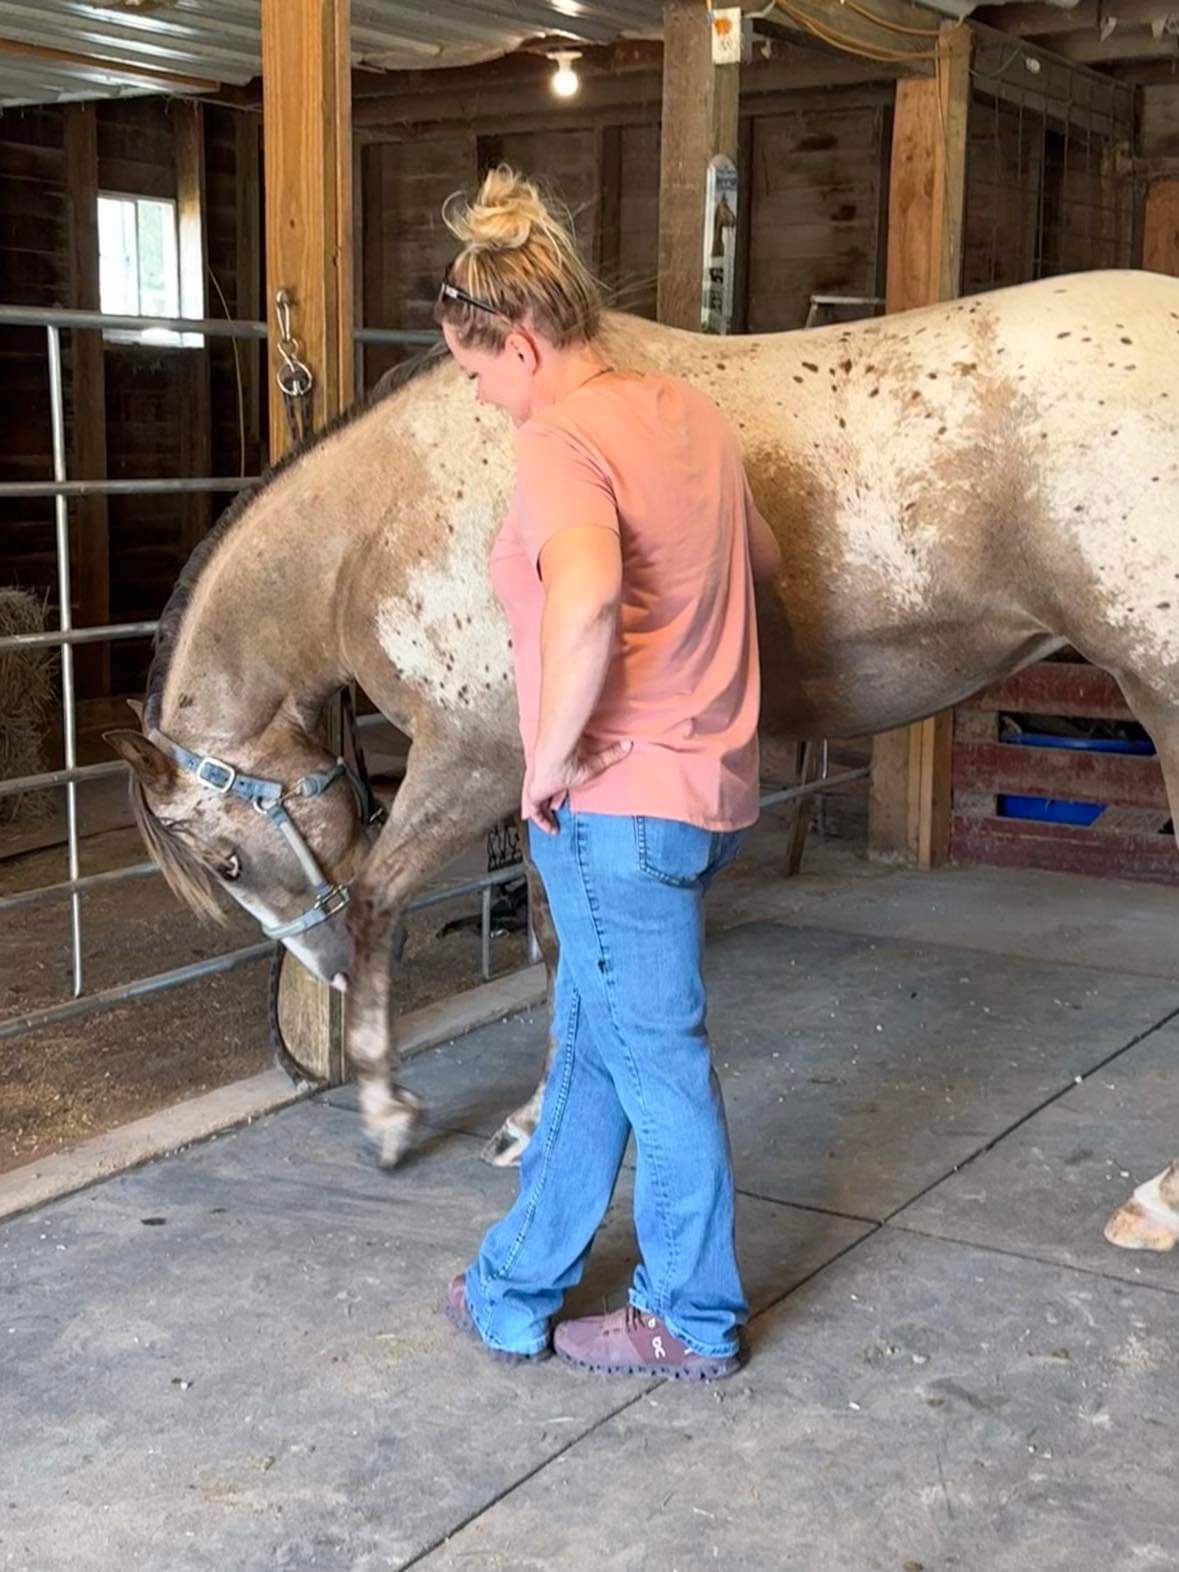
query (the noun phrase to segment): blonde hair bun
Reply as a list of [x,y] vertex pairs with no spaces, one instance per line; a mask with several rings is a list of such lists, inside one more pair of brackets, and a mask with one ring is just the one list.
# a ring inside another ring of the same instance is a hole
[[456,193],[444,204],[443,217],[446,225],[469,253],[517,250],[526,245],[535,233],[544,234],[553,226],[553,218],[536,185],[502,163],[487,172],[475,197],[469,200],[463,193]]

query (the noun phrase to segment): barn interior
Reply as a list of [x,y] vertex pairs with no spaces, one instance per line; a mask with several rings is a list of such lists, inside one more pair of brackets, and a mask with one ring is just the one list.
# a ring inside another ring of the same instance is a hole
[[[733,1136],[743,1266],[753,1303],[748,1367],[722,1390],[585,1381],[553,1364],[522,1373],[480,1360],[438,1313],[444,1283],[515,1192],[516,1174],[479,1161],[485,1141],[537,1083],[547,1031],[544,976],[525,924],[514,826],[442,869],[413,917],[398,990],[410,1084],[430,1105],[428,1135],[403,1169],[382,1172],[363,1142],[342,1048],[342,1003],[273,954],[244,912],[211,930],[186,913],[146,861],[126,803],[126,773],[102,739],[143,694],[155,623],[185,562],[233,495],[291,446],[277,291],[294,295],[292,331],[315,380],[308,416],[322,425],[436,337],[432,305],[453,248],[441,203],[502,160],[542,179],[573,213],[580,244],[622,311],[699,329],[702,169],[718,153],[739,177],[729,331],[762,334],[870,316],[1079,271],[1134,267],[1179,276],[1179,14],[1164,0],[969,5],[783,0],[729,21],[731,55],[713,43],[717,16],[695,0],[439,0],[426,12],[385,0],[0,0],[0,352],[9,390],[0,465],[0,909],[5,957],[0,1045],[0,1359],[9,1480],[0,1540],[13,1567],[868,1568],[1171,1567],[1174,1254],[1116,1250],[1101,1233],[1110,1213],[1175,1155],[1179,956],[1172,910],[1179,855],[1154,745],[1109,675],[1067,650],[928,720],[875,738],[810,738],[766,768],[767,807],[746,855],[711,897],[710,1023]],[[620,1304],[633,1251],[627,1176],[570,1309]],[[395,793],[409,742],[361,699],[361,736],[382,793]]]

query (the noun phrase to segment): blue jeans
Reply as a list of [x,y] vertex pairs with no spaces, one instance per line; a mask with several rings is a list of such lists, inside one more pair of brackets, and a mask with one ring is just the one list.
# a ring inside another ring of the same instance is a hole
[[489,1230],[465,1279],[467,1307],[485,1343],[500,1349],[529,1354],[542,1350],[565,1291],[579,1280],[592,1241],[611,1200],[630,1131],[635,1137],[634,1222],[642,1263],[633,1276],[630,1303],[662,1321],[695,1352],[716,1358],[736,1352],[738,1327],[748,1318],[734,1251],[734,1186],[721,1091],[711,1062],[701,968],[704,894],[713,876],[736,857],[746,832],[714,832],[668,819],[574,813],[563,807],[554,837],[530,827],[531,854],[545,886],[560,944],[553,1013],[554,1056],[545,1088],[541,1119],[521,1161],[519,1195],[508,1215]]

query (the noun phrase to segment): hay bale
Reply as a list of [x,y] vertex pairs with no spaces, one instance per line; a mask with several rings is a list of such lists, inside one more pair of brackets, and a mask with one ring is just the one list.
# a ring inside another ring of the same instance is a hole
[[[53,697],[53,651],[48,648],[35,648],[0,652],[0,780],[42,772],[46,769],[45,742],[46,717]],[[15,588],[0,589],[0,637],[45,631],[45,608],[43,600]],[[53,812],[53,793],[51,789],[0,797],[0,824],[41,819]]]

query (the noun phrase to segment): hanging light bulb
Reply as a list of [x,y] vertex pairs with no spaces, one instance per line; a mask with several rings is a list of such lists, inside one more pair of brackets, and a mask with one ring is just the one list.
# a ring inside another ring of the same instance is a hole
[[557,67],[551,79],[552,92],[559,97],[570,98],[578,92],[581,80],[571,64],[582,56],[579,51],[557,51],[549,56]]

